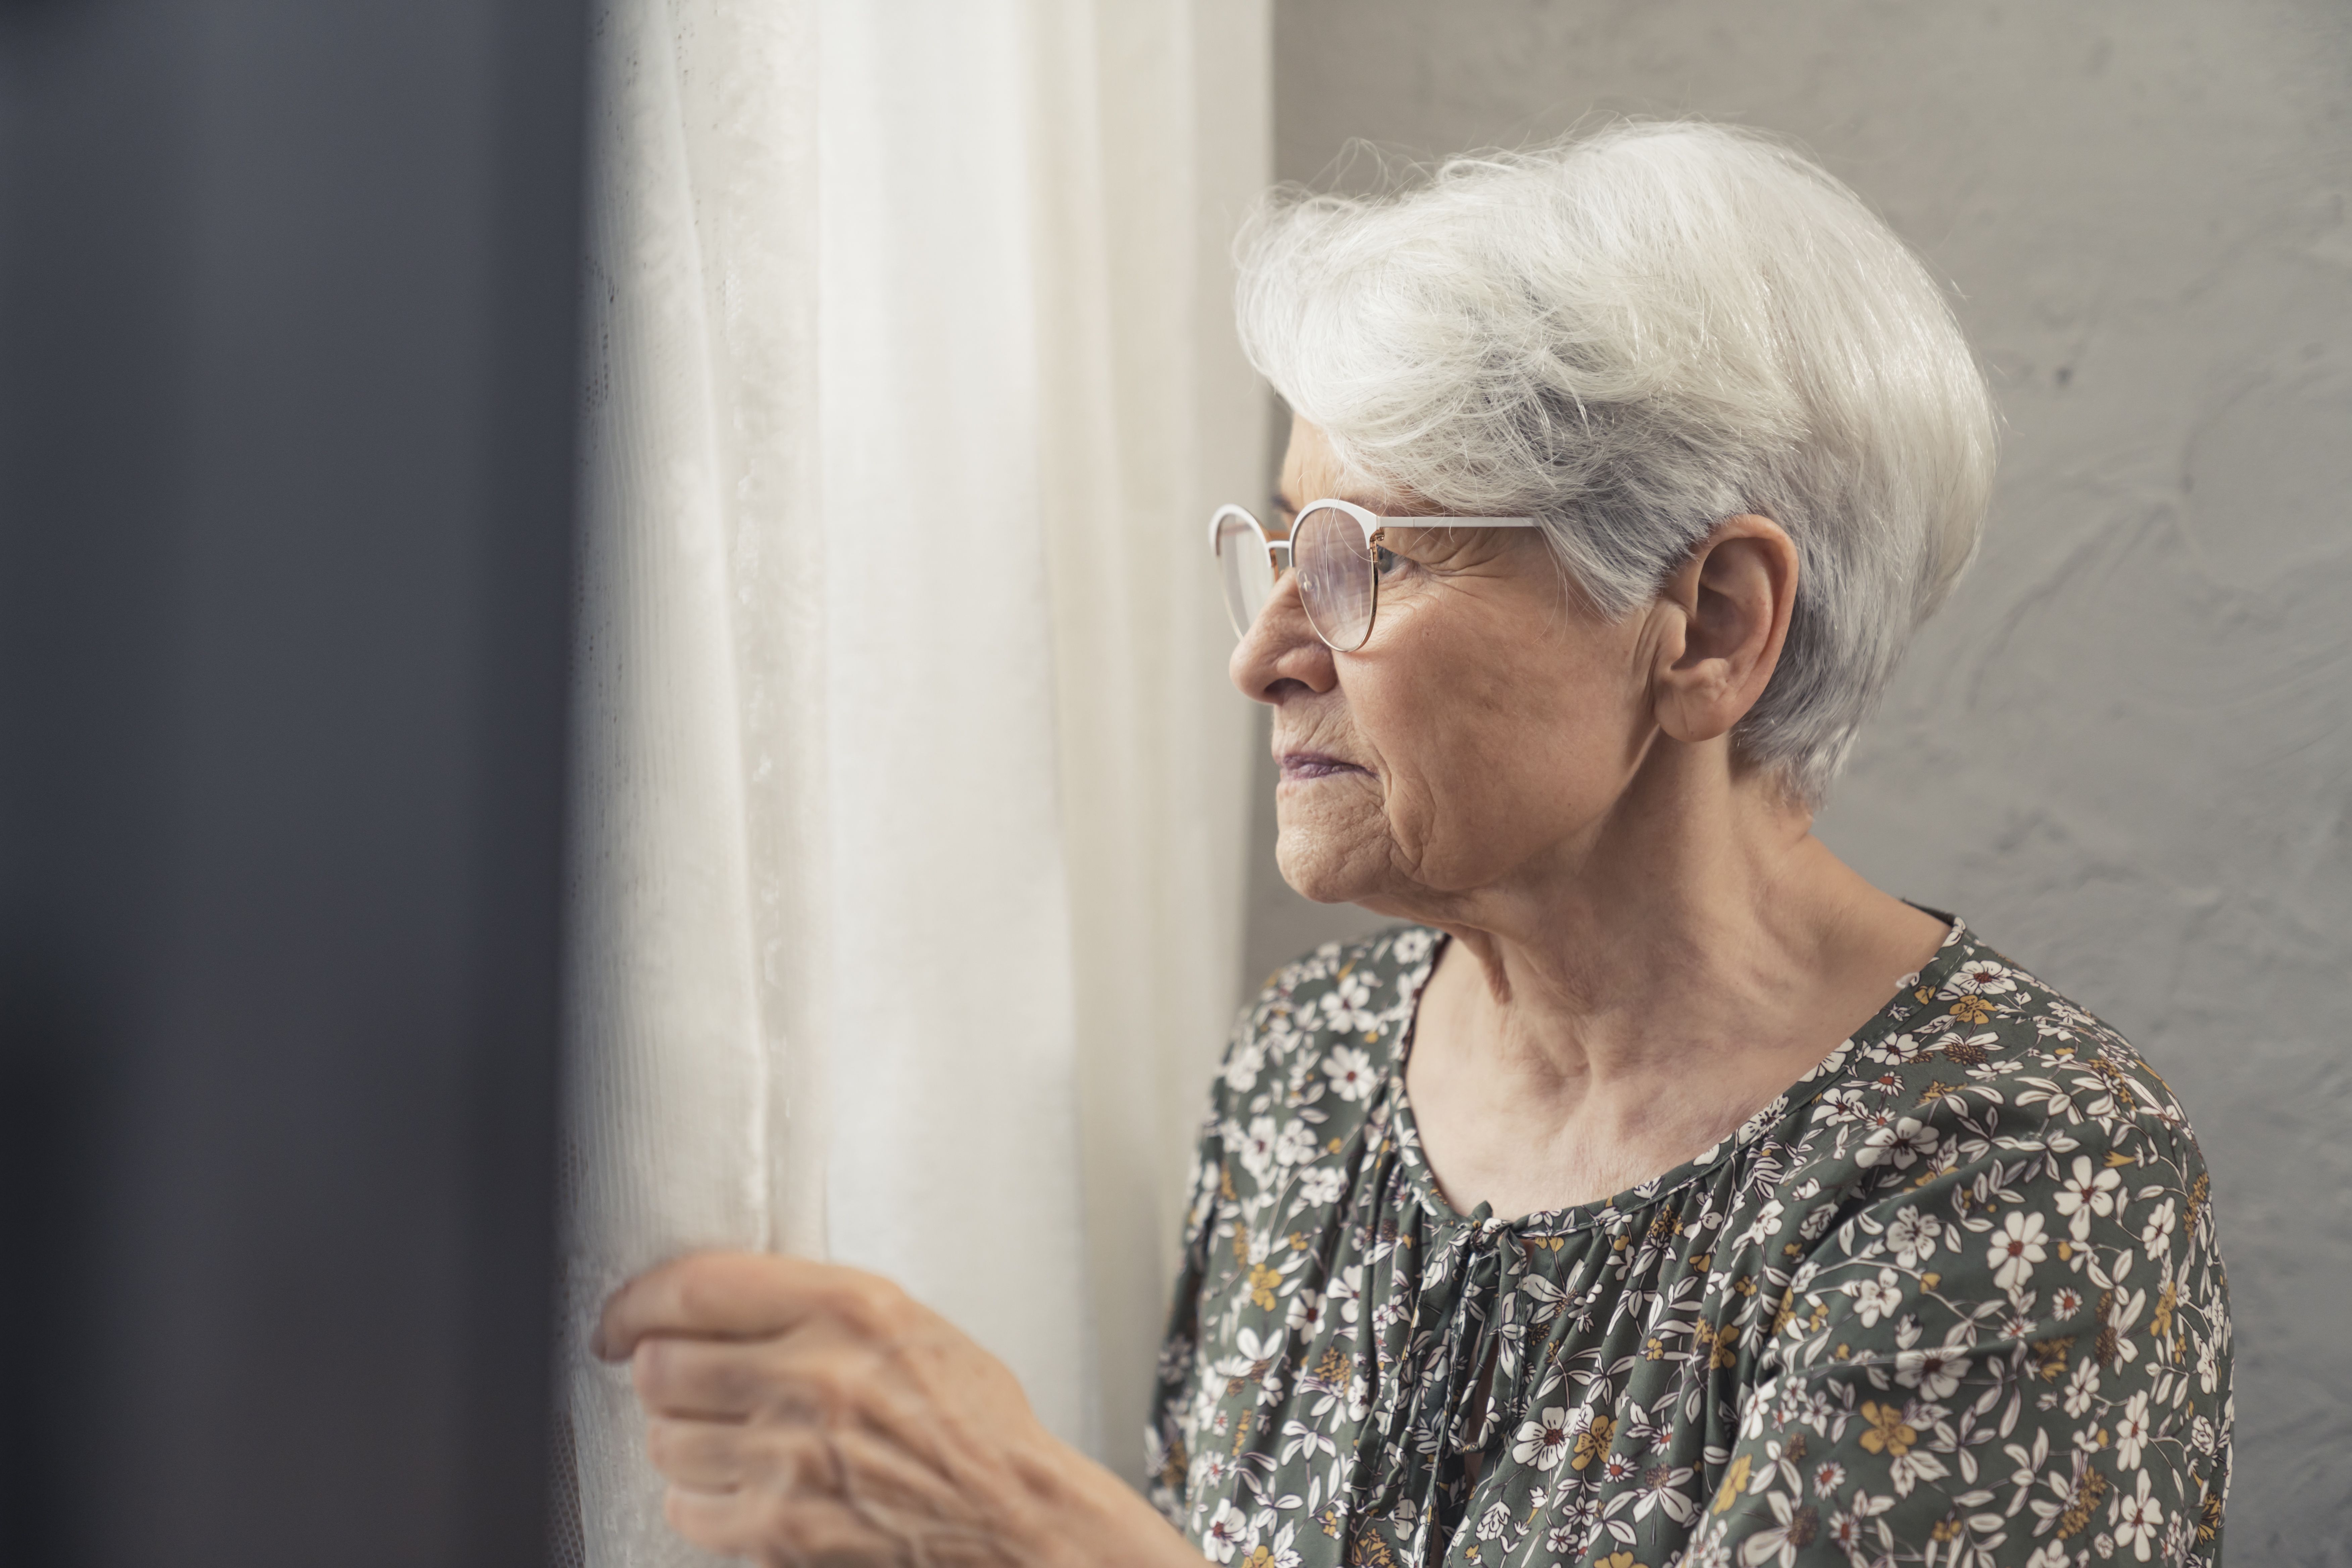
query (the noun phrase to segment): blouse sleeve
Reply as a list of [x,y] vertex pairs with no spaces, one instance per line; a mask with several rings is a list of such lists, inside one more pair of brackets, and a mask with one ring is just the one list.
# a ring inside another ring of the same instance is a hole
[[1146,1433],[1148,1496],[1160,1511],[1180,1529],[1186,1528],[1192,1441],[1192,1412],[1200,1381],[1198,1359],[1200,1300],[1207,1277],[1218,1204],[1225,1186],[1225,1155],[1223,1137],[1224,1087],[1223,1073],[1213,1085],[1192,1163],[1184,1226],[1183,1251],[1157,1367],[1151,1415]]
[[1740,1429],[1705,1514],[1693,1561],[1730,1564],[1935,1564],[2074,1568],[2092,1563],[2217,1563],[2231,1442],[2227,1301],[2202,1162],[2185,1128],[2133,1117],[2069,1125],[2055,1118],[2023,1135],[1995,1140],[1960,1167],[1903,1182],[1832,1231],[1792,1276],[1740,1409]]

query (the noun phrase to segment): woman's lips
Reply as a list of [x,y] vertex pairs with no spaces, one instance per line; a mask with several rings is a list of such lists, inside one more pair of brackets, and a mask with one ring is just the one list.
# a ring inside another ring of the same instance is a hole
[[1360,766],[1323,753],[1308,752],[1294,752],[1283,754],[1279,761],[1281,779],[1286,783],[1308,781],[1349,773],[1362,774],[1370,771]]

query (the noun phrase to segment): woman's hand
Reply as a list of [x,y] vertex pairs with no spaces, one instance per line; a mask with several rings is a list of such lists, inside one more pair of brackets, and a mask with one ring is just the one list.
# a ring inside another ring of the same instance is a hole
[[687,1540],[719,1553],[775,1564],[1003,1564],[1198,1563],[1192,1549],[1118,1479],[1055,1438],[1037,1420],[1010,1370],[887,1279],[855,1269],[775,1256],[702,1254],[676,1261],[635,1279],[608,1301],[592,1347],[604,1360],[630,1360],[655,1465],[669,1480],[666,1517]]

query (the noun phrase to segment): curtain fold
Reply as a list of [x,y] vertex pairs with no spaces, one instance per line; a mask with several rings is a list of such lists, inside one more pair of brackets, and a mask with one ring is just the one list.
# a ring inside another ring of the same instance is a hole
[[1251,718],[1223,681],[1226,633],[1200,539],[1210,505],[1264,486],[1265,403],[1231,342],[1226,238],[1268,174],[1265,0],[925,5],[905,0],[604,0],[598,10],[578,698],[564,1357],[584,1563],[690,1562],[667,1533],[625,1378],[586,1359],[580,1340],[604,1295],[629,1274],[697,1247],[770,1248],[828,1256],[893,1275],[1010,1362],[1051,1426],[1131,1475],[1175,1241],[1177,1193],[1202,1089],[1236,999]]

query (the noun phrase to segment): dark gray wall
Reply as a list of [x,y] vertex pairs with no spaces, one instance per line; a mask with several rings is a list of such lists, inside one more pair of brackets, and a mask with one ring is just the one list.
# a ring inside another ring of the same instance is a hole
[[[1765,7],[1727,0],[1276,0],[1277,163],[1284,178],[1314,179],[1354,135],[1425,155],[1555,133],[1591,110],[1721,117],[1796,135],[1878,207],[1958,290],[1961,321],[1992,372],[2007,442],[1985,552],[1953,603],[1927,631],[1820,826],[1831,845],[1890,890],[1963,913],[1988,939],[2126,1030],[2183,1093],[2210,1156],[2237,1308],[2241,1461],[2231,1504],[2231,1558],[2258,1563],[2352,1563],[2352,1068],[2342,991],[2352,943],[2352,10],[2329,0],[2096,0],[2073,5],[1893,5],[1861,0]],[[1370,919],[1300,901],[1273,874],[1264,778],[1249,952],[1253,973]]]
[[416,0],[364,7],[280,0],[20,0],[0,8],[0,1560],[12,1564],[520,1564],[543,1558],[551,1222],[583,19],[569,0]]

